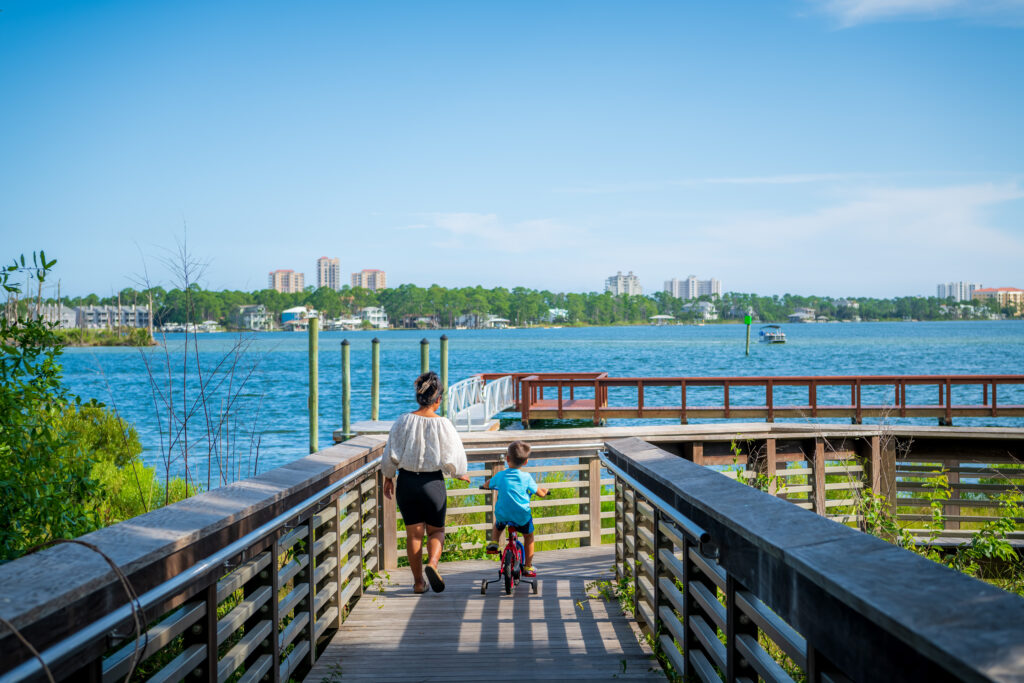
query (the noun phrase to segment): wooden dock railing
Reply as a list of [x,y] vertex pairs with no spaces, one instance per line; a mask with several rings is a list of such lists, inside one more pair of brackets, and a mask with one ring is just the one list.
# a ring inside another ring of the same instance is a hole
[[[762,419],[770,423],[777,419],[847,418],[858,425],[866,418],[935,418],[943,425],[952,425],[954,417],[1024,417],[1024,375],[912,375],[725,377],[610,377],[605,373],[513,373],[515,405],[525,425],[536,419],[587,419],[599,426],[603,420],[617,418],[651,418],[672,419],[686,425],[690,419]],[[485,381],[510,375],[482,374]],[[1000,403],[999,388],[1010,394]],[[929,391],[935,400],[928,400]]]
[[858,681],[1019,680],[1024,672],[1024,600],[877,539],[804,512],[754,488],[735,485],[719,475],[636,438],[609,441],[602,460],[616,478],[616,572],[634,588],[634,615],[684,680],[717,681],[759,680]]
[[[814,560],[844,566],[841,576],[856,589],[875,579],[874,558],[882,558],[912,583],[894,604],[931,600],[930,574],[897,550],[842,527],[859,523],[853,501],[865,486],[886,494],[904,521],[914,521],[929,504],[917,484],[938,470],[953,478],[955,498],[945,502],[951,543],[977,522],[998,518],[998,496],[1024,481],[1024,430],[907,427],[889,431],[876,427],[751,424],[739,425],[645,426],[475,433],[462,435],[476,479],[469,488],[449,488],[449,534],[471,529],[474,537],[454,536],[464,550],[478,548],[493,521],[493,494],[479,488],[482,478],[500,468],[507,443],[520,438],[534,446],[529,468],[555,495],[534,502],[538,544],[559,547],[617,542],[621,572],[643,570],[637,614],[654,633],[684,637],[687,653],[699,650],[710,664],[775,671],[753,646],[753,624],[799,664],[821,672],[824,660],[857,674],[826,640],[837,635],[817,624],[813,606],[821,601],[823,619],[841,618],[864,630],[890,597],[874,594],[865,614],[855,614],[860,594],[816,587],[812,573],[783,573],[800,553],[815,553],[815,541],[838,533],[844,555]],[[302,678],[368,585],[397,564],[404,538],[393,501],[381,498],[379,461],[384,439],[364,435],[237,484],[214,490],[81,538],[93,548],[63,544],[0,566],[0,648],[0,682],[28,680],[123,680],[130,671],[147,680],[283,680]],[[942,605],[968,615],[984,613],[985,627],[969,621],[970,639],[1003,638],[1006,614],[976,601],[977,581],[936,584],[963,592],[943,594]],[[905,624],[900,647],[920,647],[933,660],[934,628],[924,621]],[[726,479],[769,475],[775,499]],[[696,579],[680,603],[670,587],[680,567]],[[888,643],[886,626],[877,634],[859,632],[855,652]],[[712,601],[719,588],[735,598],[720,609]],[[800,600],[800,613],[794,613],[778,600]],[[716,646],[718,627],[734,645]],[[704,624],[683,617],[705,609]],[[6,625],[10,624],[39,654],[38,658]],[[770,619],[770,611],[789,622],[789,630]],[[665,608],[690,610],[669,620]],[[646,459],[657,455],[657,468],[648,472]],[[768,590],[772,579],[790,582]],[[123,583],[106,559],[120,567]]]

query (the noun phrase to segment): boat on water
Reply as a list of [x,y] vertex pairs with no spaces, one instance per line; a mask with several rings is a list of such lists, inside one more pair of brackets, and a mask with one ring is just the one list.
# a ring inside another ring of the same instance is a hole
[[766,325],[760,328],[759,337],[760,343],[777,344],[782,344],[786,342],[786,336],[779,325]]

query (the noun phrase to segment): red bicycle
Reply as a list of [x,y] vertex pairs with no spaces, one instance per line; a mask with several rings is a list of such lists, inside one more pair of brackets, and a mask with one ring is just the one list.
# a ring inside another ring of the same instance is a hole
[[511,594],[516,586],[521,582],[525,582],[531,585],[533,594],[537,594],[538,590],[537,580],[523,577],[522,570],[525,554],[525,550],[522,543],[518,539],[518,534],[510,525],[507,529],[508,541],[501,555],[498,578],[490,580],[483,580],[480,590],[481,594],[486,594],[488,585],[503,581],[506,594]]

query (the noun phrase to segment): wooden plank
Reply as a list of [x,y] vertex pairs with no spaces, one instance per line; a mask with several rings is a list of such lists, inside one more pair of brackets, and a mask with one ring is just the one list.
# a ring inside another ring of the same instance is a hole
[[539,594],[534,595],[523,585],[508,597],[497,583],[483,596],[479,591],[481,579],[496,577],[496,564],[488,559],[448,563],[440,566],[446,582],[445,593],[416,595],[411,592],[411,575],[406,567],[390,573],[395,584],[384,587],[384,593],[358,601],[341,630],[336,633],[305,680],[318,683],[328,677],[343,681],[407,680],[428,681],[522,681],[524,676],[537,681],[579,681],[666,680],[646,643],[639,642],[636,629],[615,603],[587,596],[596,592],[588,586],[595,580],[610,580],[613,552],[610,545],[537,552],[535,563],[538,568]]

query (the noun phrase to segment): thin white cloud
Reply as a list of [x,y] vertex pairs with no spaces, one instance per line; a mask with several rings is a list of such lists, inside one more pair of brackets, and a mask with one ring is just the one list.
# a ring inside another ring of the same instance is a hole
[[657,191],[672,187],[692,187],[706,185],[783,185],[821,183],[869,177],[862,174],[840,173],[804,173],[761,176],[715,177],[652,181],[642,181],[603,185],[560,188],[556,192],[575,194],[610,194]]
[[[1024,261],[1024,236],[993,226],[988,212],[998,205],[1024,199],[1024,188],[1013,182],[938,187],[852,190],[845,198],[812,212],[788,214],[749,214],[726,219],[692,232],[685,246],[694,259],[720,272],[744,263],[751,285],[741,288],[753,291],[809,291],[817,287],[826,292],[838,286],[846,293],[884,294],[876,284],[884,282],[890,297],[896,284],[908,287],[914,282],[964,277],[988,283],[996,273],[1016,272],[1014,264]],[[726,282],[727,290],[736,286]]]
[[957,18],[990,23],[1024,25],[1024,0],[809,0],[821,10],[832,16],[845,28],[867,23],[901,19],[927,20]]
[[522,253],[540,249],[561,247],[577,243],[586,236],[582,229],[551,219],[543,218],[507,222],[494,213],[489,214],[466,212],[439,212],[426,215],[431,225],[427,229],[439,233],[439,239],[434,245],[448,249],[474,249],[485,248],[492,251],[508,253]]

